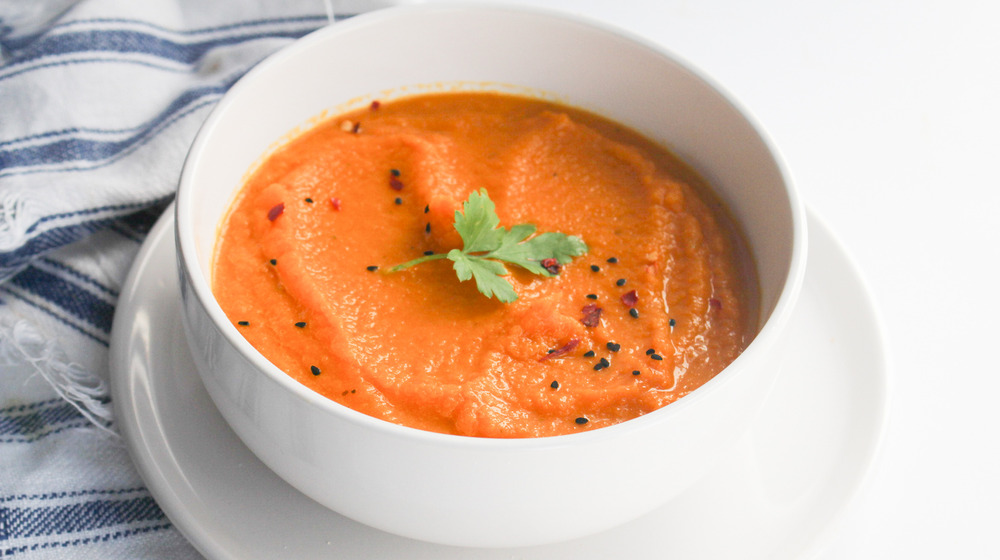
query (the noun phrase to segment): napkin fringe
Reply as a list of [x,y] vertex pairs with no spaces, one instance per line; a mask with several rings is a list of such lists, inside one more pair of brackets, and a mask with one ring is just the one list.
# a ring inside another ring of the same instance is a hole
[[55,338],[42,335],[37,328],[26,320],[20,319],[12,322],[6,321],[0,325],[0,361],[10,365],[28,365],[54,389],[59,396],[71,405],[96,427],[110,435],[118,437],[117,433],[111,428],[113,415],[107,386],[101,378],[70,360],[59,348]]

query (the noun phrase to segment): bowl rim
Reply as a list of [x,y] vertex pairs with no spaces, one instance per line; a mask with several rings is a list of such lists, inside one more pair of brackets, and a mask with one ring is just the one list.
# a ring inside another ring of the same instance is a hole
[[[319,28],[268,56],[239,79],[220,99],[200,128],[186,156],[179,180],[175,206],[175,240],[182,279],[223,338],[261,374],[323,414],[334,416],[357,426],[393,437],[447,447],[533,450],[599,442],[625,434],[643,431],[687,410],[731,380],[756,356],[766,353],[780,335],[793,310],[804,280],[807,242],[807,225],[805,208],[781,154],[756,118],[727,91],[704,73],[663,46],[628,30],[584,16],[543,7],[478,2],[473,4],[443,3],[402,5],[362,14]],[[744,351],[718,374],[687,395],[668,405],[638,417],[609,426],[583,432],[540,437],[508,438],[489,438],[433,432],[394,423],[364,414],[318,393],[297,381],[268,360],[243,337],[221,309],[212,292],[209,279],[210,271],[202,271],[198,259],[191,218],[187,210],[194,202],[192,176],[202,160],[201,155],[228,108],[244,89],[252,87],[258,76],[312,45],[362,27],[377,25],[386,20],[418,14],[455,11],[511,12],[583,26],[591,31],[610,34],[670,61],[712,89],[746,121],[765,147],[780,176],[789,205],[792,228],[791,254],[781,290],[772,310]]]

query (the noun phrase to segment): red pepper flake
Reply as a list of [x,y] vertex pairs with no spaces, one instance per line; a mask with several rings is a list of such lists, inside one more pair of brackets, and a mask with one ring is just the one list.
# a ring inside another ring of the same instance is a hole
[[541,261],[540,265],[550,273],[550,274],[557,275],[561,272],[561,266],[556,258],[546,258]]
[[370,106],[370,110],[375,111],[379,109],[381,105],[380,101],[376,100],[375,100],[371,102]]
[[339,211],[341,208],[341,200],[338,198],[332,198],[331,197],[330,202],[335,211]]
[[571,339],[564,345],[556,349],[550,351],[545,355],[539,358],[537,361],[542,362],[548,359],[561,356],[570,352],[579,345],[580,341],[579,339]]
[[638,301],[638,295],[636,290],[632,290],[620,296],[621,302],[626,306],[630,308],[634,307]]
[[710,298],[709,301],[709,305],[711,308],[718,309],[722,310],[722,302],[719,300],[715,298]]
[[393,190],[400,191],[404,188],[404,184],[395,176],[391,176],[389,181],[389,185]]
[[596,304],[587,304],[582,309],[583,316],[580,323],[587,327],[596,327],[600,324],[600,320],[602,309]]
[[267,216],[269,220],[273,222],[273,221],[283,214],[285,206],[283,202],[275,205],[268,211]]

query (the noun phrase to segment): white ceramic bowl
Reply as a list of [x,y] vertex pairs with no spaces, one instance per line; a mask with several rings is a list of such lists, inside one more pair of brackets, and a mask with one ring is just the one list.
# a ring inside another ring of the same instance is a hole
[[[615,526],[659,506],[691,484],[735,443],[765,399],[778,367],[769,351],[789,316],[804,273],[806,216],[774,150],[747,116],[717,88],[660,48],[626,33],[569,16],[520,8],[474,5],[420,5],[375,12],[315,32],[266,60],[239,81],[217,106],[194,142],[181,177],[176,212],[185,327],[195,360],[209,394],[235,432],[262,461],[303,493],[344,515],[392,533],[445,544],[497,547],[539,544],[587,535]],[[536,439],[494,440],[429,433],[376,420],[326,399],[297,383],[261,356],[232,326],[211,294],[209,270],[218,225],[246,173],[279,141],[327,116],[393,95],[446,89],[455,85],[537,94],[599,113],[633,128],[671,148],[706,176],[743,226],[754,253],[762,287],[762,328],[753,343],[730,367],[690,395],[654,413],[612,427],[571,435]]]

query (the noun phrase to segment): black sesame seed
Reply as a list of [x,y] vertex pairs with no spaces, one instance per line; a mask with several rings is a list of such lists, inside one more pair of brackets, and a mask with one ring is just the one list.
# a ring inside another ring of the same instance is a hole
[[584,417],[579,417],[575,419],[576,424],[582,425],[587,423],[588,419]]
[[310,366],[310,370],[313,375],[316,376],[320,375],[321,371],[317,366],[313,365],[314,366]]
[[597,300],[598,298],[599,297],[595,294],[587,294],[586,297],[588,299]]
[[611,257],[607,259],[607,262],[613,264],[618,263],[618,258],[616,257]]
[[593,272],[598,272],[600,271],[600,267],[596,265],[591,265],[590,267]]
[[378,266],[373,265],[371,266],[367,266],[366,269],[367,271],[372,272],[378,270]]
[[589,351],[583,354],[584,357],[591,357],[595,356],[595,352],[592,350]]
[[608,367],[600,363],[598,363],[593,366],[593,370],[596,371],[600,371],[606,367]]
[[632,373],[635,376],[637,376],[641,374],[640,370],[633,370]]
[[649,356],[651,359],[659,361],[663,360],[662,356],[661,356],[657,354],[653,354]]
[[395,177],[399,177],[401,174],[399,170],[394,168],[390,170],[390,173]]
[[425,231],[426,233],[430,233],[431,229],[431,224],[429,223],[427,223],[425,227]]
[[605,368],[609,367],[610,365],[609,361],[605,358],[602,357],[600,360],[599,364],[603,366]]
[[547,354],[551,354],[555,352],[557,350],[553,349],[549,349],[548,351],[547,349]]
[[294,323],[296,324],[294,325],[299,328],[303,328],[306,327],[307,323],[303,321],[302,321]]
[[249,326],[249,321],[245,321],[245,320],[243,321],[238,321],[238,325],[243,326]]
[[401,205],[403,201],[402,200],[402,199],[398,197],[394,199],[394,203],[397,205]]
[[550,385],[551,388],[554,389],[558,389],[560,385],[559,385],[558,381],[554,380]]
[[425,205],[424,211],[425,215],[427,213],[429,213],[429,205]]
[[423,255],[428,256],[433,255],[434,253],[434,251],[430,250],[423,252]]
[[672,327],[676,326],[676,322],[675,319],[671,318],[670,320],[669,318],[669,326]]
[[613,352],[618,352],[620,349],[621,345],[617,343],[612,342],[608,342],[606,345],[607,349]]
[[625,285],[627,281],[623,278],[621,278],[616,281],[616,285],[620,287]]
[[309,197],[305,198],[305,202],[312,204],[314,202],[312,198],[307,198]]
[[638,318],[639,317],[639,313],[637,309],[632,307],[629,311],[630,316],[634,318]]
[[650,355],[655,353],[656,352],[654,348],[650,348],[646,350],[646,355]]
[[269,261],[271,265],[275,265],[277,264],[277,260],[275,259],[270,259],[270,261]]

